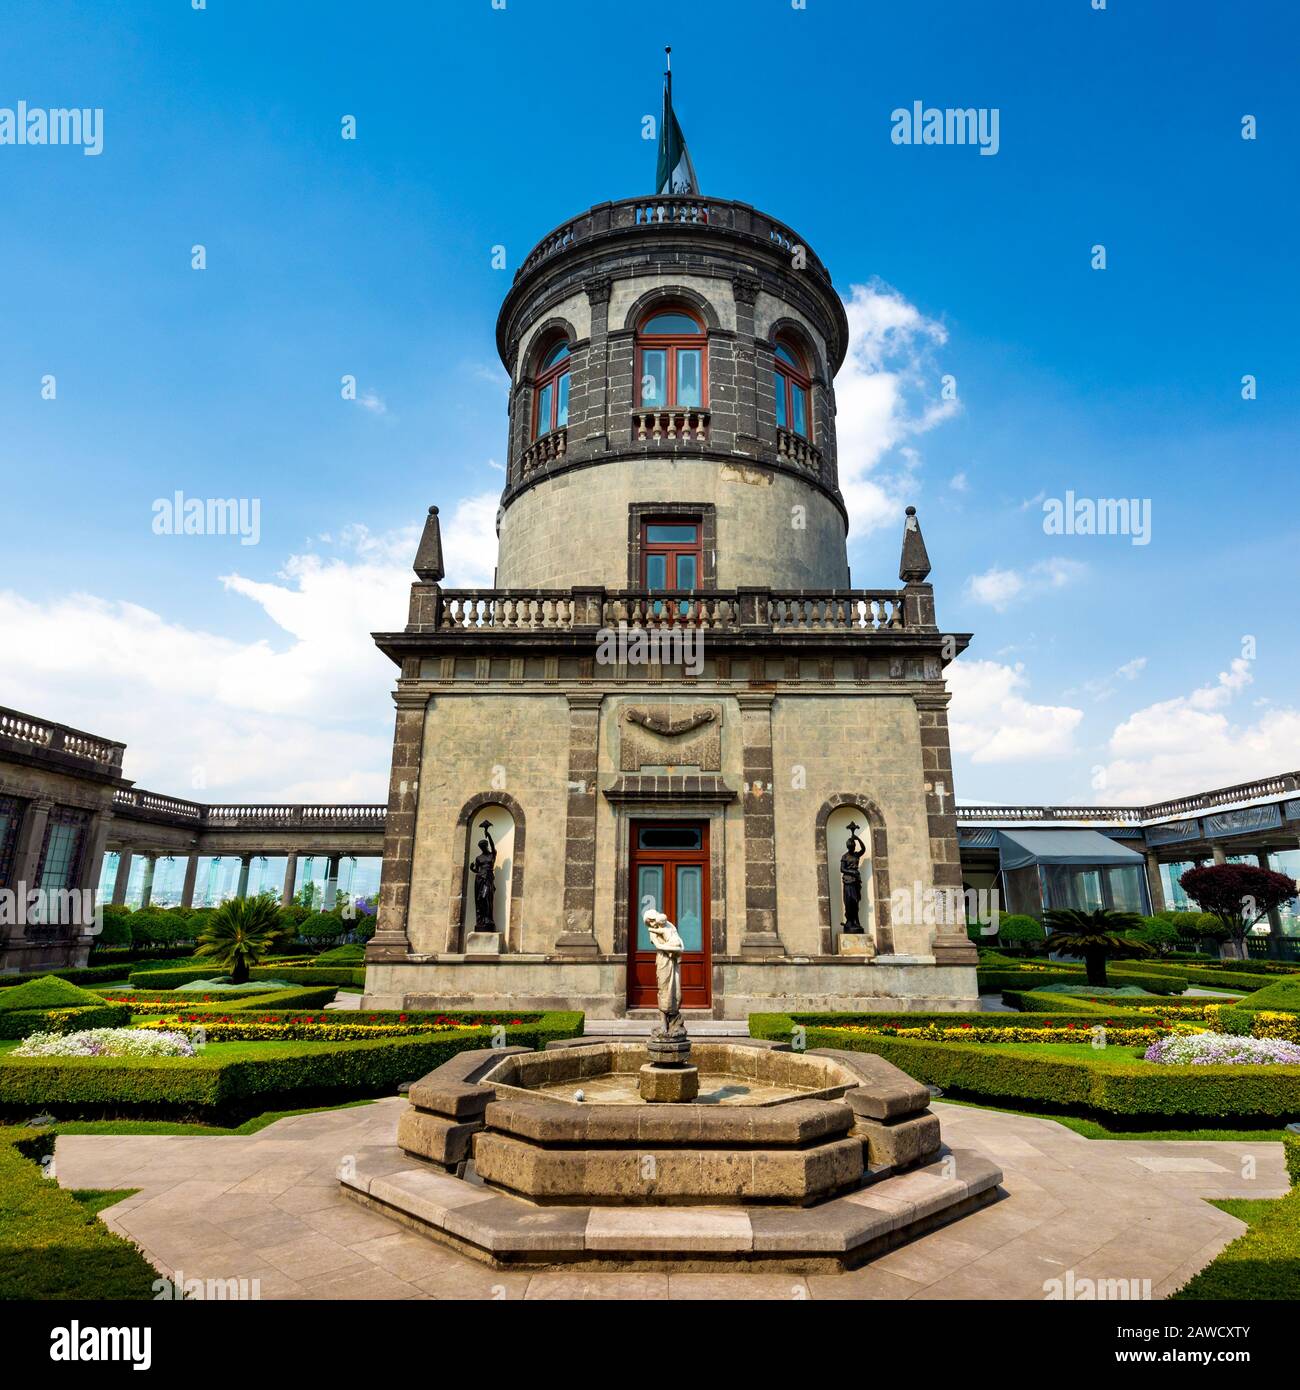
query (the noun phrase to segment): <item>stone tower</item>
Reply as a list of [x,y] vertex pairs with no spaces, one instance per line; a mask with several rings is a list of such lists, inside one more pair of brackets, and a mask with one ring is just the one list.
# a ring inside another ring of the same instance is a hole
[[426,1007],[574,1007],[607,1019],[647,1005],[654,961],[637,923],[651,901],[675,920],[688,948],[683,963],[684,1007],[736,1019],[755,1009],[963,1008],[975,1001],[974,952],[961,921],[933,908],[936,890],[960,889],[943,667],[967,642],[937,630],[925,543],[909,508],[897,589],[850,588],[846,511],[838,486],[833,378],[846,352],[846,314],[823,263],[792,229],[743,203],[684,196],[600,204],[545,236],[519,268],[498,317],[497,346],[511,381],[507,478],[498,521],[499,561],[493,590],[445,591],[437,508],[425,523],[406,630],[375,638],[400,669],[379,925],[368,954],[367,993],[373,1002]]

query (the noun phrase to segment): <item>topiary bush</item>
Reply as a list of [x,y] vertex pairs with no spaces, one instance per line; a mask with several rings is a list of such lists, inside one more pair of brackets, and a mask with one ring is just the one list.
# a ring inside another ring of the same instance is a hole
[[1026,950],[1046,941],[1046,932],[1042,925],[1032,916],[1021,914],[1012,914],[999,917],[997,936],[999,944]]

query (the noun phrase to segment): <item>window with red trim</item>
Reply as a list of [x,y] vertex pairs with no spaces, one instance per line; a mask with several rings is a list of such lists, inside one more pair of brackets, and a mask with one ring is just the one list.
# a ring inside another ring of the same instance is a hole
[[570,349],[567,340],[559,338],[543,352],[534,378],[533,437],[535,439],[567,425],[568,419],[570,374]]
[[659,307],[650,312],[638,328],[637,345],[638,404],[643,409],[691,409],[704,407],[707,402],[707,335],[695,314],[684,309]]
[[647,590],[690,590],[700,587],[702,570],[702,525],[698,517],[668,517],[658,520],[650,519],[642,521],[641,536],[642,583]]
[[810,423],[811,380],[803,353],[793,341],[785,337],[779,337],[774,346],[775,365],[774,372],[776,423],[779,428],[788,429],[807,439],[811,438]]

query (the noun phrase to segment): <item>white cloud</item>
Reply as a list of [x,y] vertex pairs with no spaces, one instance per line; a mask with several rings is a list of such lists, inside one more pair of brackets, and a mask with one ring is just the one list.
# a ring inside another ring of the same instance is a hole
[[950,733],[953,751],[970,757],[973,763],[999,763],[1065,757],[1073,752],[1073,734],[1082,719],[1081,709],[1032,703],[1023,695],[1029,683],[1021,663],[1010,666],[995,661],[961,659],[951,663],[946,672],[952,695]]
[[[385,800],[393,718],[389,696],[397,671],[373,644],[370,633],[404,626],[419,526],[376,535],[360,524],[343,528],[330,552],[292,555],[269,581],[231,572],[213,581],[253,603],[276,628],[275,637],[242,641],[170,620],[161,612],[99,595],[71,594],[36,603],[11,590],[0,592],[0,630],[24,660],[10,665],[6,703],[128,744],[124,774],[150,790],[202,800]],[[495,552],[496,493],[461,500],[442,530],[449,585],[490,585]]]
[[[835,380],[840,486],[848,508],[853,536],[860,537],[883,525],[897,522],[906,499],[906,486],[920,458],[907,442],[959,413],[958,401],[939,398],[940,371],[933,361],[933,351],[947,343],[947,330],[887,286],[877,282],[870,285],[854,285],[845,304],[850,330],[848,354]],[[880,466],[894,450],[900,455],[894,471],[880,470]]]
[[356,399],[359,406],[370,413],[383,416],[387,413],[387,404],[374,390],[365,390]]
[[1086,566],[1076,561],[1054,558],[1034,564],[1024,571],[992,567],[982,574],[969,577],[966,586],[966,596],[972,601],[990,606],[1002,612],[1014,601],[1046,591],[1063,588],[1086,573]]
[[949,485],[950,489],[961,493],[965,493],[969,491],[969,482],[965,472],[959,472],[950,479]]
[[1119,804],[1152,802],[1300,767],[1300,709],[1267,707],[1255,722],[1233,723],[1225,709],[1253,680],[1250,663],[1238,657],[1217,679],[1185,695],[1152,704],[1135,712],[1115,727],[1107,747],[1112,759],[1104,766],[1100,800]]

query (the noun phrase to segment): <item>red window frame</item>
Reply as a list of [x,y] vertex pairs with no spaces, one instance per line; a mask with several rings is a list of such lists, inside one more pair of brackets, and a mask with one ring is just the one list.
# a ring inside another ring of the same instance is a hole
[[[709,394],[708,377],[708,331],[702,328],[697,334],[647,334],[639,327],[636,342],[637,409],[678,411],[708,409]],[[698,350],[700,354],[700,404],[683,406],[676,402],[677,356],[678,350]],[[645,376],[643,355],[646,350],[665,350],[666,401],[657,405],[644,403],[640,397]],[[658,305],[643,316],[642,325],[663,313],[680,313],[698,324],[700,320],[698,313],[689,307],[674,305]]]
[[[812,381],[806,367],[806,355],[796,342],[783,334],[776,339],[773,348],[774,370],[774,387],[777,392],[784,390],[785,424],[777,426],[812,442],[813,419]],[[794,426],[793,395],[791,389],[796,386],[804,391],[805,405],[805,430],[801,431]],[[784,348],[797,361],[797,366],[776,355],[776,347]]]
[[[537,373],[533,379],[532,420],[531,438],[535,440],[561,427],[557,422],[560,378],[569,373],[571,366],[571,353],[567,352],[559,360]],[[539,413],[542,394],[547,385],[553,385],[550,402],[550,419],[545,428],[540,428]],[[548,343],[544,351],[539,354],[539,361],[544,360],[546,356],[562,343],[567,347],[567,340],[560,338]]]
[[[703,587],[703,531],[702,518],[697,516],[663,516],[642,518],[640,541],[641,555],[640,570],[642,586],[649,592],[649,559],[652,554],[666,556],[665,575],[672,581],[663,586],[667,591],[681,588],[698,590]],[[694,543],[678,541],[649,541],[649,528],[660,526],[694,526],[696,535]],[[694,556],[696,581],[693,585],[678,585],[677,580],[677,559],[684,555]]]

